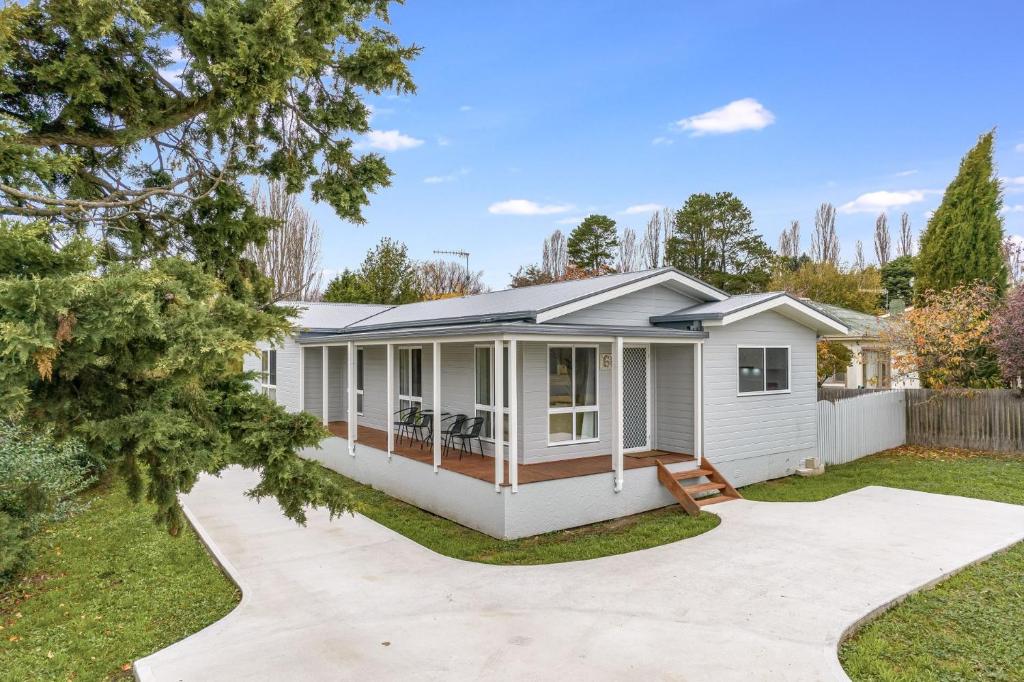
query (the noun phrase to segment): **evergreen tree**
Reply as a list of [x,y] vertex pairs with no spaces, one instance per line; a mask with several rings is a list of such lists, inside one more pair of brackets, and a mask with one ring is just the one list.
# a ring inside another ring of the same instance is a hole
[[980,281],[992,287],[1000,296],[1007,288],[1007,270],[1002,251],[1003,233],[1001,189],[993,161],[994,131],[982,136],[961,162],[958,174],[947,188],[940,205],[932,216],[920,238],[920,249],[916,265],[915,295],[919,298],[928,290],[943,291],[962,284]]
[[418,271],[415,263],[408,258],[406,244],[384,237],[378,245],[368,252],[361,266],[359,273],[362,287],[365,292],[365,302],[386,305],[398,305],[421,300]]
[[334,277],[328,284],[322,297],[322,301],[336,303],[365,303],[369,302],[359,273],[346,268],[342,273]]
[[611,270],[619,243],[616,231],[616,221],[604,215],[592,214],[583,220],[571,233],[567,242],[567,251],[570,264],[593,275],[606,273]]
[[890,261],[881,268],[881,286],[886,290],[879,304],[884,308],[900,299],[904,304],[909,304],[912,300],[915,271],[915,258],[911,256],[901,256]]
[[730,293],[744,293],[764,290],[771,276],[770,268],[775,254],[761,236],[754,231],[752,215],[740,199],[729,192],[721,192],[713,195],[705,193],[692,194],[676,214],[673,234],[666,243],[666,263]]

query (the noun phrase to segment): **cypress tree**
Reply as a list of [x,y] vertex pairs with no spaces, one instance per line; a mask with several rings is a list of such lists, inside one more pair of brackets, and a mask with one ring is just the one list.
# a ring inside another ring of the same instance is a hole
[[1003,224],[1000,212],[1002,205],[1002,193],[993,160],[994,130],[982,136],[961,162],[958,174],[947,188],[940,205],[929,221],[920,241],[920,253],[916,260],[915,294],[918,299],[929,289],[940,291],[979,280],[994,287],[999,296],[1007,289],[1007,270],[1002,252]]

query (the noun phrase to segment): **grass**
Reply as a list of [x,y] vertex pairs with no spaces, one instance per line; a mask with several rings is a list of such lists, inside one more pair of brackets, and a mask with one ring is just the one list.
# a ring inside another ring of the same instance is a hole
[[41,532],[34,540],[36,557],[22,579],[0,593],[0,680],[82,680],[131,679],[130,662],[162,648],[218,620],[234,608],[240,597],[236,588],[220,571],[189,527],[176,539],[152,522],[153,508],[147,504],[133,504],[119,484],[87,493],[88,508],[76,516]]
[[514,540],[499,540],[425,511],[329,470],[352,495],[360,513],[434,551],[453,558],[483,563],[509,565],[532,565],[584,560],[645,549],[699,535],[717,526],[720,518],[706,512],[697,517],[689,517],[678,505],[601,523]]
[[[932,589],[913,595],[859,630],[840,647],[840,660],[851,679],[884,682],[930,680],[992,680],[997,681],[1024,680],[1024,562],[1024,542],[979,564],[968,568]],[[1024,504],[1024,458],[954,450],[905,447],[843,465],[829,467],[825,475],[812,478],[793,477],[749,486],[740,491],[748,498],[769,501],[817,501],[870,484]]]

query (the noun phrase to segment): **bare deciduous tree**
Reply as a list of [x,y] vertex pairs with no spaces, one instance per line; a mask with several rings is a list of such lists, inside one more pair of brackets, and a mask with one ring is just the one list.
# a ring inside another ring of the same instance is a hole
[[485,292],[486,288],[482,281],[483,271],[469,272],[463,264],[453,261],[438,259],[425,261],[418,264],[417,271],[420,282],[420,287],[424,299],[435,299],[478,294]]
[[631,228],[625,228],[623,231],[619,241],[618,268],[618,272],[632,272],[638,270],[641,255],[637,245],[637,236],[635,231]]
[[275,300],[319,300],[322,280],[320,261],[320,247],[321,237],[318,225],[299,203],[297,195],[287,193],[285,182],[273,181],[266,188],[258,184],[252,188],[251,200],[261,214],[275,220],[279,225],[269,232],[267,241],[262,247],[250,246],[244,255],[254,262],[261,272],[272,280]]
[[541,268],[545,274],[549,276],[553,282],[564,279],[568,263],[567,244],[564,234],[559,230],[555,230],[544,242]]
[[888,225],[887,216],[883,211],[876,219],[874,237],[874,247],[877,260],[879,266],[884,267],[891,260],[891,238]]
[[898,256],[912,256],[914,248],[914,239],[908,212],[903,212],[901,216],[900,225],[900,239],[898,245]]
[[835,225],[836,209],[831,203],[825,202],[820,205],[815,216],[815,230],[812,236],[811,245],[811,256],[814,261],[821,263],[829,263],[838,267],[840,248]]
[[663,246],[664,242],[662,212],[657,211],[652,214],[647,223],[645,230],[640,252],[640,257],[645,267],[651,269],[661,267],[663,260]]
[[797,259],[800,255],[800,226],[798,220],[792,220],[789,227],[782,232],[779,239],[779,254],[786,258]]
[[864,253],[862,240],[857,240],[855,244],[855,256],[853,265],[854,271],[860,272],[864,270],[866,266],[866,262]]

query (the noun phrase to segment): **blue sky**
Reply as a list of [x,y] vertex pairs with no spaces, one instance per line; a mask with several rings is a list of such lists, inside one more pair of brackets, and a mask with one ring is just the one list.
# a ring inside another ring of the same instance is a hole
[[916,230],[922,229],[965,152],[982,132],[997,127],[999,174],[1007,178],[1007,233],[1024,234],[1024,94],[1019,73],[1024,3],[1010,2],[561,2],[460,2],[412,0],[393,10],[393,28],[404,41],[422,45],[424,54],[411,66],[419,89],[414,97],[373,97],[375,132],[361,144],[384,153],[395,173],[393,185],[374,196],[362,227],[342,222],[325,206],[310,207],[324,232],[323,265],[328,273],[355,266],[383,235],[405,241],[413,258],[430,258],[434,249],[466,249],[491,288],[504,288],[519,265],[539,261],[542,239],[556,228],[571,230],[573,220],[594,212],[610,215],[622,226],[643,227],[650,211],[628,212],[629,208],[648,205],[680,206],[692,192],[732,191],[752,209],[756,226],[772,246],[790,219],[800,219],[807,249],[816,207],[825,200],[841,208],[837,222],[844,260],[852,260],[855,240],[862,239],[870,261],[874,218],[884,206],[892,225],[906,209]]

